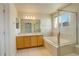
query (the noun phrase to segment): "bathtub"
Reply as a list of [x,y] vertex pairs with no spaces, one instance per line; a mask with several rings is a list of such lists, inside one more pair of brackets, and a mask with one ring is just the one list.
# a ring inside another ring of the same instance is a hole
[[57,37],[44,37],[44,46],[49,50],[51,54],[56,56],[57,55],[65,55],[71,53],[75,52],[74,51],[74,47],[75,43],[72,41],[64,39],[60,39],[60,46],[59,48],[58,44],[57,40],[58,42]]

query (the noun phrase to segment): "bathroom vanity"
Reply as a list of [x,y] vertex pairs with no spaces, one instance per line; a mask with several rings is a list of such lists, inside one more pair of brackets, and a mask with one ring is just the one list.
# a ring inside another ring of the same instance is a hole
[[26,48],[30,48],[34,47],[43,46],[43,35],[38,33],[29,33],[27,34],[20,34],[16,36],[16,48],[19,49]]

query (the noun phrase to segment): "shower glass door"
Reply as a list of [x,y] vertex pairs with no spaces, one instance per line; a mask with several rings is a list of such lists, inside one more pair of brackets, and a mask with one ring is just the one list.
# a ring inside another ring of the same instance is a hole
[[60,11],[59,14],[58,18],[59,26],[59,35],[60,33],[59,37],[58,42],[59,40],[59,50],[58,50],[60,55],[66,55],[72,53],[74,53],[74,47],[76,43],[76,13],[65,11]]

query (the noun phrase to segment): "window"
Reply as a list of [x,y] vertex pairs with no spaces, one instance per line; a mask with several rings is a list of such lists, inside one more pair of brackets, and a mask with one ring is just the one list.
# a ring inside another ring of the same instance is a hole
[[70,13],[66,12],[65,13],[59,16],[59,21],[60,27],[61,25],[64,26],[69,26],[69,14]]

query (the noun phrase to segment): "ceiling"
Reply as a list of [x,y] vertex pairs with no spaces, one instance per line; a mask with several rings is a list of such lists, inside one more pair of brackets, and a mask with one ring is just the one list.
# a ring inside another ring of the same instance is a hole
[[18,12],[24,13],[28,13],[39,14],[50,14],[54,12],[59,8],[64,7],[62,6],[66,5],[66,3],[19,3],[15,4],[16,7]]

